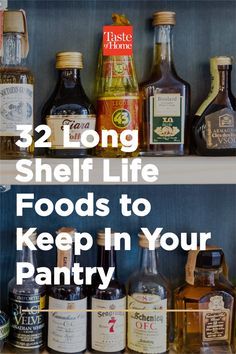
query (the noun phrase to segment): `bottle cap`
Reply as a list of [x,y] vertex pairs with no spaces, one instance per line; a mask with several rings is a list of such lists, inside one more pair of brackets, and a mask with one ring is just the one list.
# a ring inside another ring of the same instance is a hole
[[176,23],[176,13],[174,12],[166,11],[162,11],[160,12],[155,12],[153,15],[153,24],[154,26],[163,25],[175,25]]
[[83,67],[83,58],[82,53],[78,52],[60,52],[56,54],[56,68],[59,69],[64,69],[68,68],[73,69],[82,69]]
[[[139,239],[139,246],[143,248],[149,248],[149,242],[147,238],[143,233],[139,233],[138,235]],[[158,237],[157,238],[155,242],[155,248],[160,248],[160,236]]]
[[[97,232],[97,245],[101,246],[105,246],[105,231],[103,230],[101,230]],[[111,246],[114,246],[114,243],[115,231],[111,231]]]
[[211,61],[215,61],[217,66],[232,65],[233,61],[233,58],[228,56],[217,56],[219,57],[215,57],[211,58]]
[[223,260],[223,255],[224,257],[223,251],[219,249],[220,250],[212,250],[200,251],[197,256],[196,266],[197,268],[210,269],[217,269],[221,267]]

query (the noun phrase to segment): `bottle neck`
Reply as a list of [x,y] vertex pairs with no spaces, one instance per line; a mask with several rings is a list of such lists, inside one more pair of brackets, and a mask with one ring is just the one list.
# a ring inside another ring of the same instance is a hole
[[114,247],[111,247],[111,250],[105,250],[105,247],[103,246],[98,245],[97,265],[98,267],[102,267],[106,273],[110,267],[114,267],[115,269],[115,271],[113,273],[112,279],[116,279],[117,277],[117,273],[116,268],[117,270],[116,263],[116,252],[114,249]]
[[[23,246],[23,248],[21,251],[17,251],[16,260],[18,262],[24,262],[29,263],[34,266],[34,269],[38,268],[37,267],[36,256],[35,251],[29,250],[31,249],[27,246]],[[27,278],[27,281],[34,280],[34,276]]]
[[228,66],[221,66],[223,67],[218,67],[219,79],[219,93],[223,93],[228,95],[229,92],[231,88],[231,67],[230,70]]
[[142,272],[150,274],[158,274],[159,258],[158,252],[157,249],[153,250],[149,250],[148,248],[142,248],[141,246],[141,252],[140,271]]
[[194,282],[196,286],[215,286],[217,282],[219,279],[220,274],[222,273],[222,269],[209,269],[197,268],[195,269],[194,280],[195,278]]
[[2,64],[5,66],[20,66],[22,63],[22,53],[21,38],[21,34],[17,33],[5,33],[3,37],[3,49]]
[[72,69],[73,68],[65,68],[67,69],[59,70],[59,88],[63,90],[74,89],[82,89],[80,75],[80,70],[76,68]]
[[61,251],[63,250],[58,249],[57,254],[57,267],[65,267],[69,269],[71,271],[72,266],[73,262],[73,251],[72,249],[65,251]]
[[153,66],[152,71],[154,73],[162,73],[160,74],[171,72],[175,74],[176,74],[174,65],[173,56],[173,26],[171,25],[160,25],[155,27],[154,46]]

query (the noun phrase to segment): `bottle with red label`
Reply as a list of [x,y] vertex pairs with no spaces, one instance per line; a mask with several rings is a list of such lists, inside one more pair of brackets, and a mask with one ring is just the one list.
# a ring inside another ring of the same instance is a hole
[[[132,27],[127,18],[123,15],[113,14],[112,18],[113,22],[113,26],[105,26],[103,38],[103,44],[99,54],[98,66],[96,84],[97,108],[97,131],[100,137],[100,143],[96,149],[96,155],[100,157],[130,157],[138,155],[139,105],[139,92],[138,85],[132,52]],[[137,143],[133,145],[133,151],[123,151],[122,147],[124,143],[120,137],[125,130],[133,130],[133,135],[127,136],[127,144],[132,144],[131,139]],[[108,140],[107,147],[102,146],[101,141],[102,133],[106,130],[113,130],[116,138]],[[114,141],[118,142],[115,145]]]
[[106,289],[99,289],[101,282],[99,276],[95,276],[91,287],[91,293],[90,305],[92,312],[90,318],[90,351],[94,353],[108,353],[119,354],[125,352],[126,340],[126,295],[125,286],[118,280],[116,272],[116,254],[114,248],[114,233],[111,234],[111,250],[105,250],[105,236],[104,232],[99,232],[97,237],[98,251],[98,255],[97,266],[103,268],[106,274],[111,266],[115,268],[111,281]]

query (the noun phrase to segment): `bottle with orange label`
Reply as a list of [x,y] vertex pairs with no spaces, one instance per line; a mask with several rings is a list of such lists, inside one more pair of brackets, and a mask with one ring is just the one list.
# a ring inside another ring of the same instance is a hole
[[[122,151],[122,146],[120,136],[124,130],[136,130],[138,135],[139,125],[139,92],[133,57],[127,50],[128,55],[107,55],[104,51],[105,46],[103,36],[103,45],[100,51],[99,56],[96,84],[97,108],[97,131],[100,137],[100,143],[96,149],[96,155],[100,157],[128,157],[137,156],[139,152],[138,148],[132,152],[126,152]],[[123,26],[124,29],[131,25],[127,18],[123,15],[114,14],[112,15],[114,31],[108,33],[109,45],[115,48],[122,45],[124,49],[126,43],[119,43],[119,35],[117,35],[116,26]],[[112,146],[112,141],[108,140],[107,147],[102,147],[101,141],[102,131],[111,130],[115,131],[118,143],[116,147]],[[123,39],[126,33],[122,33]]]

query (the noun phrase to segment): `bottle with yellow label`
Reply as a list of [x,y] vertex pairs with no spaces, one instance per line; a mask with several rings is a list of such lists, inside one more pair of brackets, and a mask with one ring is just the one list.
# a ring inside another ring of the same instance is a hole
[[[96,84],[97,108],[97,131],[101,139],[103,129],[104,130],[114,130],[117,134],[118,140],[121,133],[125,130],[139,130],[139,91],[133,57],[132,55],[116,56],[105,56],[100,48]],[[101,146],[101,140],[96,149],[96,155],[102,157],[130,157],[138,155],[138,148],[133,152],[126,153],[121,150],[121,144],[118,142],[118,147],[112,147],[111,141],[108,142],[108,146],[106,148]],[[128,20],[124,15],[113,14],[112,18],[114,26],[131,26]]]

